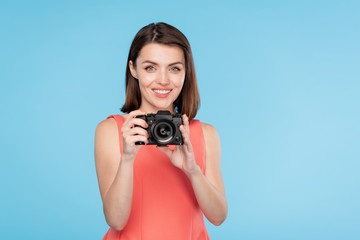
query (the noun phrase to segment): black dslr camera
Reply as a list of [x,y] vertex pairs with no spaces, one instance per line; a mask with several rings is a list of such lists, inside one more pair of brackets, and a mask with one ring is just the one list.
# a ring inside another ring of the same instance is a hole
[[[148,125],[147,131],[149,135],[149,141],[147,145],[156,145],[160,146],[173,145],[183,145],[183,139],[179,127],[183,124],[183,120],[181,114],[172,114],[168,111],[158,111],[157,114],[150,114],[137,116],[137,118],[140,118],[146,121]],[[136,142],[135,145],[144,145],[144,142]]]

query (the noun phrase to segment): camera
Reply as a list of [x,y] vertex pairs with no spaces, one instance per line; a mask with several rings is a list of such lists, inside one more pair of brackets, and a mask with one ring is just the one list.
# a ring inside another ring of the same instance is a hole
[[[171,114],[170,111],[159,111],[155,114],[149,113],[151,114],[137,116],[137,117],[146,121],[148,125],[148,128],[145,128],[149,135],[148,141],[150,141],[145,145],[156,145],[160,146],[173,145],[183,145],[183,140],[182,135],[179,128],[183,123],[182,115],[177,113],[175,114]],[[144,142],[136,142],[135,145],[144,145]]]

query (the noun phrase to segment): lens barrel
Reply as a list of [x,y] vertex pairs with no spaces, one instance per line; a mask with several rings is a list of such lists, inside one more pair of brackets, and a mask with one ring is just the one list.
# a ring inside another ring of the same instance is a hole
[[162,144],[166,144],[170,142],[173,139],[175,131],[175,127],[173,123],[165,119],[163,120],[157,121],[154,125],[152,131],[155,142],[156,141]]

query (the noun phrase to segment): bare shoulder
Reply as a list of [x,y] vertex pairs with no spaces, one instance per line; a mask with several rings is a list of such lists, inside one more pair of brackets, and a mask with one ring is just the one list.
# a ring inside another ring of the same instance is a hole
[[115,119],[113,118],[109,118],[100,122],[97,126],[95,131],[95,160],[96,162],[101,161],[102,157],[99,157],[99,155],[103,155],[101,156],[112,154],[112,155],[116,154],[119,148],[119,136],[117,124]]
[[207,156],[206,161],[220,161],[220,154],[221,150],[220,141],[219,135],[215,127],[209,124],[205,123],[201,123],[202,128],[205,141],[206,153]]
[[201,122],[201,124],[205,140],[210,139],[214,139],[214,138],[218,139],[219,137],[218,133],[215,127],[209,124]]
[[97,125],[95,133],[95,145],[94,147],[95,163],[99,186],[102,199],[104,198],[116,174],[116,170],[120,162],[121,153],[120,155],[119,136],[116,120],[114,118],[110,118],[102,121]]
[[106,119],[102,121],[97,125],[96,130],[97,131],[105,131],[109,129],[110,128],[114,128],[112,127],[116,126],[116,120],[113,118],[110,118]]
[[206,150],[205,155],[206,166],[205,171],[205,175],[208,179],[221,193],[225,194],[224,185],[222,178],[221,167],[221,149],[219,135],[215,127],[209,124],[201,123],[205,140],[205,146]]
[[[110,150],[116,148],[117,149],[119,145],[119,142],[118,137],[119,137],[116,120],[113,118],[109,118],[100,122],[97,126],[95,131],[95,160],[96,162],[101,161],[104,155],[108,155],[116,153],[117,152]],[[98,156],[101,155],[101,157]]]
[[[115,118],[109,118],[102,121],[98,124],[96,128],[96,132],[103,133],[109,132],[112,133],[117,133],[118,129],[117,128],[117,124]],[[126,119],[128,114],[123,114],[125,115],[120,115]]]

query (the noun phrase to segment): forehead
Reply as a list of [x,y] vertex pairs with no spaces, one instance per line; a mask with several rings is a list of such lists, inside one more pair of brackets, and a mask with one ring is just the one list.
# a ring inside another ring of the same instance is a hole
[[140,60],[140,63],[147,60],[155,62],[160,64],[162,63],[185,62],[183,51],[180,47],[161,44],[155,43],[149,43],[144,46],[141,50],[138,57],[138,60]]

